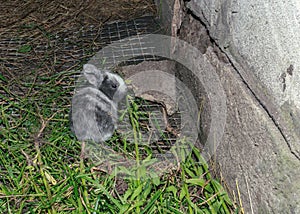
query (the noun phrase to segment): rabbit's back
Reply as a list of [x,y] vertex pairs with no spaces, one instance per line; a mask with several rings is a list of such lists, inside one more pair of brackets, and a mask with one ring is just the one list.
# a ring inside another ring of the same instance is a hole
[[85,88],[77,92],[74,96],[72,100],[71,125],[72,130],[80,141],[91,140],[95,142],[103,142],[109,139],[114,132],[115,126],[117,119],[117,110],[113,102],[109,99],[100,91],[95,88],[89,87],[90,88]]

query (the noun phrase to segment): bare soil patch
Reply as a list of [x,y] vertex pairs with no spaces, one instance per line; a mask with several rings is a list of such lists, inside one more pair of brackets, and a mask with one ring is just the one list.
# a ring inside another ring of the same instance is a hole
[[[129,20],[147,14],[155,14],[155,6],[153,2],[148,0],[112,0],[108,1],[104,0],[78,0],[62,1],[56,0],[36,1],[38,0],[24,1],[18,0],[10,1],[2,0],[0,4],[1,13],[0,16],[0,35],[8,36],[17,31],[19,35],[26,36],[26,34],[26,30],[20,30],[20,27],[34,23],[49,32],[66,30],[70,30],[82,26],[93,25],[98,26],[110,21],[117,20]],[[32,36],[32,32],[28,36]]]
[[[73,70],[90,57],[95,53],[92,51],[102,49],[94,40],[101,31],[105,24],[118,20],[128,20],[137,18],[147,14],[156,14],[154,2],[147,0],[72,0],[69,1],[49,0],[42,1],[34,0],[25,1],[17,0],[8,1],[4,0],[0,0],[0,77],[5,78],[7,80],[5,87],[16,93],[24,94],[27,89],[22,87],[23,83],[28,83],[35,79],[47,78],[52,75],[66,70],[66,64],[74,64],[68,69]],[[86,34],[92,34],[94,38],[83,35]]]

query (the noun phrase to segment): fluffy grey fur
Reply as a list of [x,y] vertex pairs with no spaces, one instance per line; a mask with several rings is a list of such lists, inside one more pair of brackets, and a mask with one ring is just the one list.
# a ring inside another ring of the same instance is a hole
[[75,94],[72,99],[72,106],[70,116],[70,121],[71,129],[75,134],[78,140],[82,141],[91,140],[95,142],[103,142],[109,139],[115,130],[118,119],[118,103],[127,95],[127,87],[122,78],[119,76],[108,71],[102,71],[96,68],[94,65],[86,64],[83,68],[83,73],[85,80],[83,84]]

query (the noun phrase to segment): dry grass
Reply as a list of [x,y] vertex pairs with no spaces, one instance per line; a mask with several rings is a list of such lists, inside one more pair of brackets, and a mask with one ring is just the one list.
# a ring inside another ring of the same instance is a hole
[[128,20],[136,18],[146,14],[155,14],[155,6],[153,2],[148,0],[112,0],[108,1],[104,0],[73,0],[69,1],[47,0],[43,1],[31,0],[27,1],[15,0],[11,1],[1,0],[0,5],[1,12],[0,17],[0,74],[9,80],[7,86],[13,93],[20,94],[26,94],[28,87],[22,87],[21,82],[34,79],[39,76],[47,78],[56,73],[69,71],[78,69],[82,63],[90,58],[97,50],[101,49],[102,45],[94,41],[95,39],[74,33],[90,30],[96,32],[96,36],[101,33],[103,25],[109,22],[117,20]]
[[17,31],[18,35],[33,37],[37,37],[41,32],[38,31],[34,33],[27,34],[26,30],[20,31],[20,26],[35,23],[48,32],[58,32],[66,30],[72,30],[81,26],[94,25],[98,27],[109,21],[118,20],[127,20],[139,17],[145,14],[151,14],[155,13],[155,6],[152,1],[146,0],[112,0],[108,1],[102,0],[80,0],[60,1],[56,0],[36,1],[38,0],[22,1],[18,0],[12,1],[7,1],[3,0],[0,4],[1,13],[0,16],[0,36],[12,36]]

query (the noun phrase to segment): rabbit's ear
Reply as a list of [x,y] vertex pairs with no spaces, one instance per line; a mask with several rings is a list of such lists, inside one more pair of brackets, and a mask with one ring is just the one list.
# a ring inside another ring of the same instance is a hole
[[85,64],[83,67],[83,71],[84,75],[88,81],[90,83],[95,86],[98,86],[103,80],[103,75],[101,71],[95,66],[91,64]]

